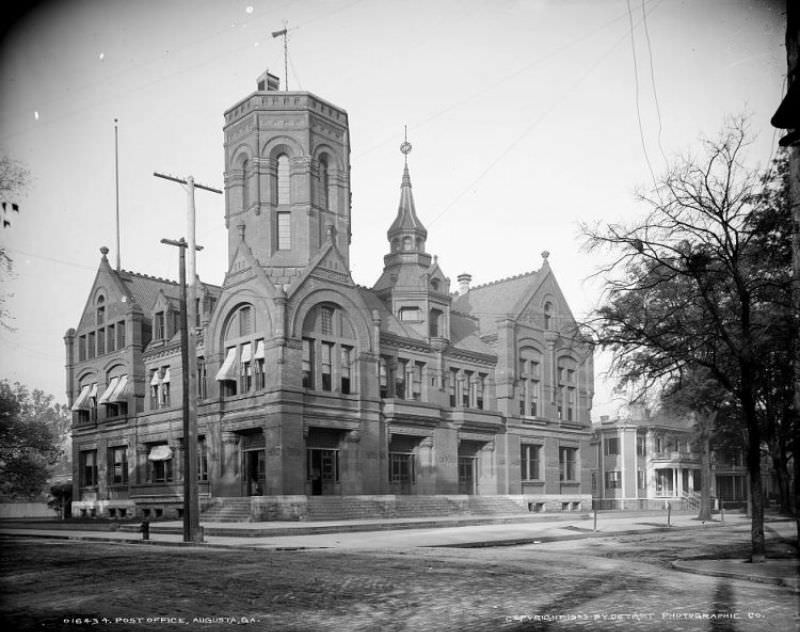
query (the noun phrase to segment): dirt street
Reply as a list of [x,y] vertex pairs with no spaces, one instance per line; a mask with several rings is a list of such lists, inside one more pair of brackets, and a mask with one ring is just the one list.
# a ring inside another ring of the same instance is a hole
[[[249,625],[254,630],[314,631],[319,630],[440,630],[565,630],[728,630],[795,630],[798,622],[797,593],[779,586],[688,574],[670,569],[669,562],[678,557],[727,556],[746,555],[746,533],[736,529],[647,534],[493,548],[410,547],[406,550],[371,550],[366,532],[362,550],[315,549],[284,551],[111,544],[4,537],[0,568],[1,614],[5,629],[102,630],[231,630],[232,626]],[[769,550],[774,554],[793,553],[789,544],[773,537]]]

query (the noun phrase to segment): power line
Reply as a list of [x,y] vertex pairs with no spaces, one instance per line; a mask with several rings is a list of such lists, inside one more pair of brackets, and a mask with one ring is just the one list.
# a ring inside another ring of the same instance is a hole
[[[593,37],[625,17],[627,13],[623,12],[594,29],[586,32],[515,70],[504,75],[489,84],[481,84],[479,88],[465,97],[450,104],[423,119],[412,124],[414,128],[419,129],[457,108],[478,98],[485,98],[487,94],[491,94],[491,90],[509,81],[571,48]],[[395,134],[388,135],[372,146],[356,154],[355,158],[359,158],[389,143],[395,143]],[[662,4],[659,0],[655,5]],[[652,0],[643,0],[644,3]]]
[[657,181],[655,175],[647,150],[644,134],[640,106],[640,91],[638,75],[638,66],[635,45],[633,16],[631,9],[630,0],[626,0],[630,26],[630,38],[634,73],[635,95],[635,101],[638,125],[639,133],[643,151],[644,157],[653,180],[654,188],[658,189]]
[[[432,225],[439,219],[493,169],[509,153],[554,110],[559,106],[565,96],[574,90],[613,52],[629,34],[625,33],[602,55],[596,58],[595,62],[571,85],[563,91],[547,110],[543,113],[516,138],[475,178],[470,182],[468,186],[440,211],[428,225]],[[662,0],[653,5],[651,13],[661,4]],[[634,27],[631,16],[631,34]]]
[[650,70],[651,83],[653,91],[655,106],[658,122],[658,126],[657,143],[663,160],[668,169],[669,163],[664,151],[661,140],[663,127],[659,101],[657,92],[652,47],[647,20],[647,16],[645,8],[645,0],[642,0],[641,4],[643,28],[647,44]]

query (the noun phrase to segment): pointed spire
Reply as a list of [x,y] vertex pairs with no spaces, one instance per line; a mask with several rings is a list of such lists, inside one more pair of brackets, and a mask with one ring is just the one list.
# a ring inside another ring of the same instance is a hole
[[427,235],[427,231],[417,216],[412,191],[410,175],[407,158],[413,146],[408,141],[406,132],[406,138],[399,148],[404,155],[404,168],[401,185],[401,195],[397,215],[387,234],[392,247],[393,252],[398,250],[424,252],[424,246]]

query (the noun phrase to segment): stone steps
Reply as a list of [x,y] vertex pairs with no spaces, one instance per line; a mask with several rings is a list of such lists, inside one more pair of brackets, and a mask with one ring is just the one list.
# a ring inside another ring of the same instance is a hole
[[201,520],[209,522],[247,522],[251,521],[251,502],[249,497],[237,497],[233,498],[215,498],[209,506],[201,512]]

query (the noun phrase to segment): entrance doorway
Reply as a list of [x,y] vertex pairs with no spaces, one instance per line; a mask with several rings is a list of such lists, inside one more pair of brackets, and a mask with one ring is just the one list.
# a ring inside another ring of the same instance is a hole
[[266,487],[265,462],[265,449],[251,449],[243,451],[243,471],[244,475],[243,479],[246,486],[244,496],[257,496],[264,495]]
[[339,449],[331,449],[309,448],[307,454],[308,471],[307,476],[310,483],[310,487],[311,495],[323,495],[336,494],[339,477]]
[[463,494],[472,495],[476,494],[477,469],[478,463],[477,457],[459,457],[458,462],[459,486],[459,494]]

